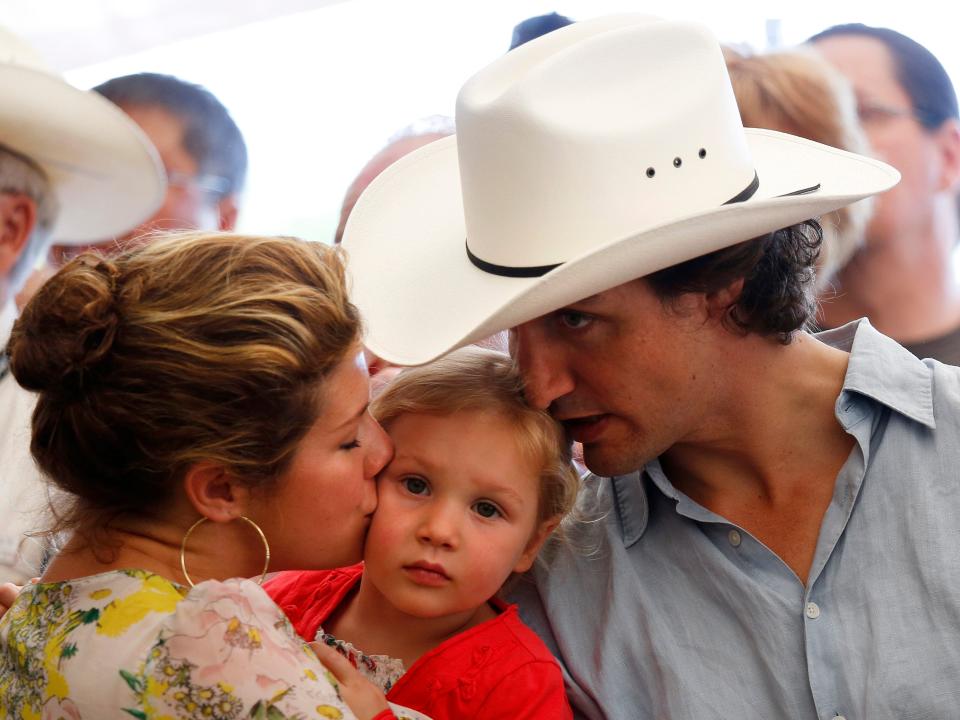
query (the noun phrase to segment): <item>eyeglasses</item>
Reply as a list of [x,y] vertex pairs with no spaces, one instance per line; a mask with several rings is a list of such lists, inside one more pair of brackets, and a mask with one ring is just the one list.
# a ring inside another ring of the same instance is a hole
[[898,107],[874,102],[862,101],[857,104],[857,113],[861,124],[866,125],[878,124],[893,118],[912,118],[922,125],[926,125],[924,112],[918,109]]
[[194,187],[204,192],[222,196],[226,195],[230,189],[231,185],[230,181],[226,178],[210,174],[192,175],[175,171],[166,172],[168,185],[184,189]]

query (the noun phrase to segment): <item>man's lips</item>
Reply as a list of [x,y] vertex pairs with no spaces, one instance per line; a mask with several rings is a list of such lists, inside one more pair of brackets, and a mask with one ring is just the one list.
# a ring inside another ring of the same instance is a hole
[[588,443],[599,439],[609,423],[610,419],[610,414],[598,414],[564,419],[561,422],[570,438],[581,443]]
[[418,584],[436,587],[448,583],[450,579],[443,566],[423,561],[403,566],[403,569],[414,582]]

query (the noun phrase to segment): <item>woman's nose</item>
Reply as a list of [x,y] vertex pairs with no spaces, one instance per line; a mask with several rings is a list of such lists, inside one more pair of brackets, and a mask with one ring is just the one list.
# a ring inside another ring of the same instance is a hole
[[365,448],[364,467],[365,476],[372,479],[383,469],[392,458],[394,451],[394,447],[390,437],[373,417],[368,415],[365,421],[367,425],[365,436],[361,440],[361,447]]

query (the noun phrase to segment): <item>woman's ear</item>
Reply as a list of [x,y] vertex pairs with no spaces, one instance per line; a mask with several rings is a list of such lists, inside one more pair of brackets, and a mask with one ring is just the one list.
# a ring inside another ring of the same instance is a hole
[[530,569],[535,561],[540,550],[544,543],[559,524],[560,520],[560,516],[555,516],[540,523],[537,529],[533,533],[524,550],[513,569],[514,573],[523,573]]
[[214,522],[228,522],[245,514],[250,494],[249,489],[242,485],[220,465],[208,462],[200,462],[191,467],[187,472],[184,481],[185,492],[190,503],[199,514]]

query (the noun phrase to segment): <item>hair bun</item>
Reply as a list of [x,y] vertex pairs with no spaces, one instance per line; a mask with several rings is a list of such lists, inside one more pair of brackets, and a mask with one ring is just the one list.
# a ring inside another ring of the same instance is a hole
[[116,336],[119,320],[115,291],[120,272],[112,262],[86,253],[70,262],[40,288],[15,324],[7,350],[13,375],[24,388],[36,391],[62,391],[71,395],[81,391],[93,372],[108,357]]

